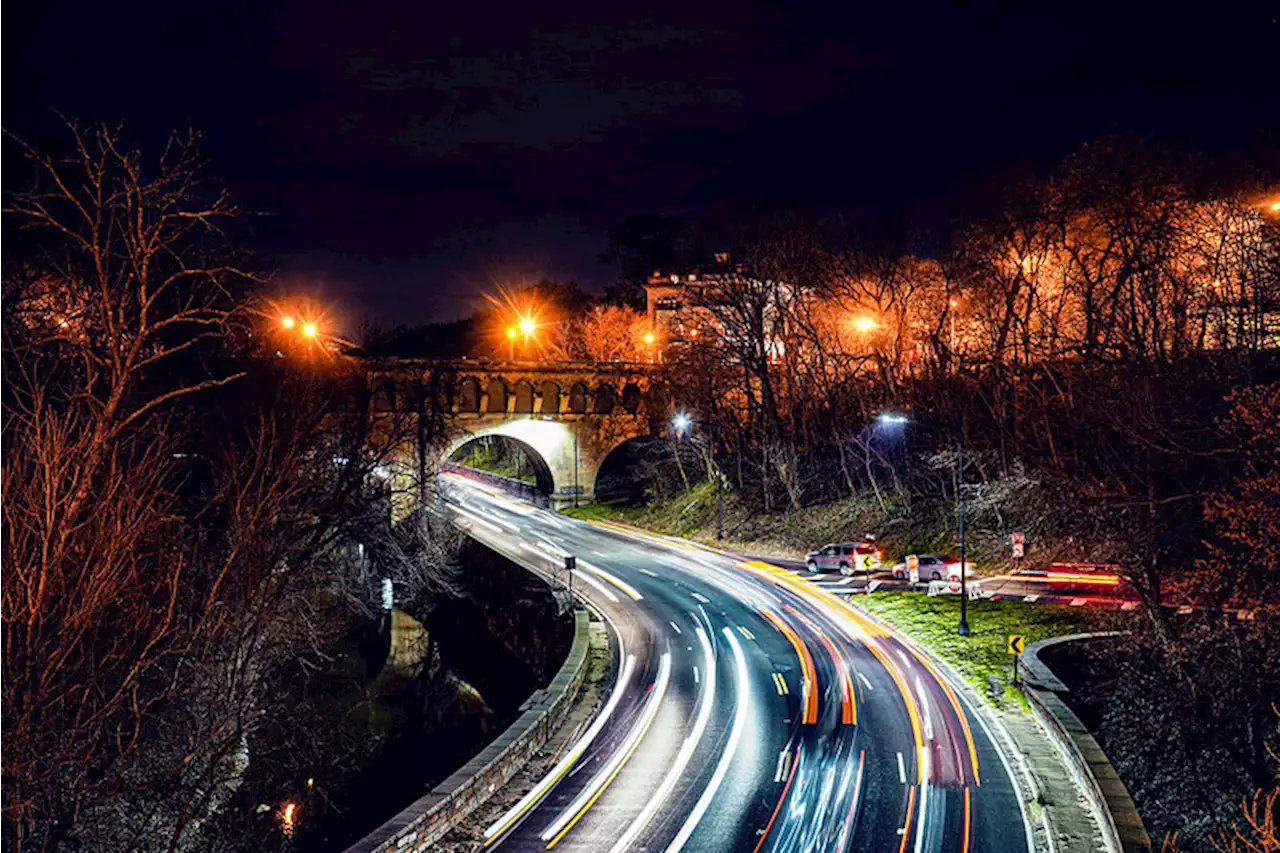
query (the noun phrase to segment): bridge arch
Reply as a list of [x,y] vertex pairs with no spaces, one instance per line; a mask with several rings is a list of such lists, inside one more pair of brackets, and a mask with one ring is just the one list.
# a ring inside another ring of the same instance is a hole
[[607,415],[612,413],[617,404],[617,389],[612,383],[602,383],[597,388],[593,400],[593,413],[603,415]]
[[[374,409],[440,419],[457,434],[447,448],[432,448],[432,455],[445,451],[426,464],[449,460],[464,444],[484,435],[503,435],[518,442],[530,460],[540,460],[536,468],[539,489],[552,495],[554,505],[591,499],[600,465],[619,444],[646,433],[659,434],[665,430],[663,404],[654,405],[652,389],[657,382],[652,370],[643,366],[566,362],[515,364],[469,359],[369,359],[367,392]],[[405,445],[405,466],[423,464],[415,456],[426,449]]]
[[[540,493],[548,498],[554,494],[556,486],[554,475],[548,462],[536,448],[526,442],[508,435],[497,433],[486,434],[467,437],[455,445],[446,457],[452,463],[466,465],[473,452],[478,451],[487,444],[491,449],[495,443],[509,451],[516,451],[528,464],[530,470],[526,473],[532,476],[533,480],[532,484]],[[526,472],[518,466],[515,471],[501,471],[496,474],[504,479],[528,481],[525,477]]]
[[540,412],[544,414],[560,414],[561,389],[559,384],[553,380],[544,380],[541,386],[541,405]]
[[486,399],[485,412],[490,413],[505,413],[507,409],[507,388],[502,379],[494,377],[488,382],[486,390]]
[[533,384],[526,380],[519,380],[515,386],[513,414],[533,414],[535,403],[535,390]]
[[628,383],[623,387],[621,398],[621,403],[622,407],[627,414],[636,414],[639,410],[642,400],[642,393],[640,387],[634,383]]
[[456,398],[456,410],[460,413],[478,413],[480,409],[481,396],[479,379],[468,377],[461,380],[457,387]]
[[567,413],[576,414],[586,414],[587,410],[588,392],[586,383],[579,381],[575,381],[570,387],[569,391]]

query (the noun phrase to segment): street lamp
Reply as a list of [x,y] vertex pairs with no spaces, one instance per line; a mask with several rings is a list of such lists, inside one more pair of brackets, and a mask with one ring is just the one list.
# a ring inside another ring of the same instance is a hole
[[281,325],[286,329],[292,329],[295,324],[295,319],[291,316],[285,315],[281,320]]
[[867,316],[862,316],[854,319],[853,325],[856,330],[862,333],[868,333],[873,331],[879,327],[879,323],[874,318]]
[[314,338],[317,334],[317,327],[312,323],[305,323],[302,330],[305,337]]
[[507,329],[506,335],[508,340],[509,348],[509,360],[514,360],[514,346],[517,330],[513,327]]
[[[716,484],[717,514],[717,540],[723,540],[723,480],[715,457],[719,442],[719,425],[716,424],[714,442],[711,448],[711,458]],[[673,417],[671,422],[678,440],[683,440],[685,433],[689,431],[693,422],[691,417],[683,411],[678,411]],[[679,463],[679,456],[677,452],[677,463]]]
[[966,554],[964,496],[964,457],[965,453],[964,426],[962,419],[960,427],[957,463],[957,503],[959,534],[959,549],[961,588],[960,616],[958,630],[959,635],[967,636],[971,633],[967,620],[967,577]]

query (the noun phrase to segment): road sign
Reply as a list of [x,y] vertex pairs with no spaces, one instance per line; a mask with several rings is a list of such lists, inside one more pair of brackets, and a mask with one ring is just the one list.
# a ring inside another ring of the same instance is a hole
[[960,579],[957,577],[951,577],[949,584],[949,591],[952,593],[960,593],[962,585]]
[[906,557],[906,565],[909,570],[914,570],[918,569],[919,559],[917,555],[911,554]]
[[1020,655],[1024,649],[1024,635],[1009,635],[1007,649],[1008,653],[1012,655]]
[[1022,559],[1024,556],[1024,545],[1019,542],[1014,542],[1012,549],[1012,555],[1014,559]]
[[1025,535],[1021,532],[1014,532],[1011,537],[1012,543],[1015,547],[1022,546],[1025,544]]
[[872,571],[875,567],[875,559],[874,554],[865,554],[860,556],[859,560],[861,565],[861,568],[867,571]]

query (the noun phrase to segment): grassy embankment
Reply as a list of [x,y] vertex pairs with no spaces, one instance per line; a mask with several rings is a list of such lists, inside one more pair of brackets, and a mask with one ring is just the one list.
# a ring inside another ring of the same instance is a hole
[[455,461],[459,464],[515,480],[536,485],[536,475],[530,465],[525,463],[519,451],[510,452],[503,445],[491,446],[477,443],[469,448],[465,455]]
[[[869,597],[857,596],[854,601],[898,628],[950,664],[985,697],[1000,696],[1002,702],[1024,703],[1020,693],[1007,683],[1013,662],[1007,652],[1007,639],[1010,634],[1022,634],[1028,644],[1045,638],[1099,629],[1105,617],[1075,608],[1006,601],[977,600],[969,603],[968,617],[971,633],[967,638],[958,636],[959,600],[956,596],[929,597],[922,593],[876,592]],[[747,513],[730,496],[725,505],[725,540],[721,547],[752,555],[799,559],[808,550],[829,541],[859,538],[864,532],[875,531],[885,548],[887,560],[912,552],[946,551],[950,546],[951,530],[939,529],[938,519],[912,519],[910,515],[883,509],[874,499],[850,499],[782,514]],[[567,514],[586,520],[615,520],[658,532],[708,542],[715,542],[715,490],[713,484],[703,483],[670,499],[640,506],[623,503],[593,504],[563,510]],[[977,530],[970,556],[980,567],[998,559],[1005,533]]]
[[1064,606],[1028,604],[1019,601],[979,599],[968,601],[967,618],[971,634],[964,638],[957,633],[960,601],[957,596],[946,595],[930,597],[922,593],[896,592],[878,592],[868,596],[855,596],[855,602],[899,629],[953,667],[985,697],[999,696],[1002,701],[1025,703],[1021,693],[1008,683],[1012,670],[1012,658],[1006,649],[1009,635],[1023,635],[1027,644],[1052,637],[1100,629],[1099,621],[1106,618],[1089,611]]
[[[829,542],[860,539],[865,533],[875,533],[885,550],[886,559],[909,553],[933,553],[952,549],[952,532],[946,525],[950,518],[949,508],[930,508],[919,502],[912,508],[888,500],[883,505],[872,496],[862,496],[788,511],[762,512],[747,507],[732,493],[724,494],[724,548],[759,556],[800,559],[810,550]],[[590,520],[613,520],[633,524],[656,532],[714,543],[716,531],[716,496],[714,484],[705,481],[684,492],[640,506],[621,502],[599,503],[563,510],[567,515]],[[1003,557],[1008,533],[986,528],[970,516],[969,559],[981,565]]]

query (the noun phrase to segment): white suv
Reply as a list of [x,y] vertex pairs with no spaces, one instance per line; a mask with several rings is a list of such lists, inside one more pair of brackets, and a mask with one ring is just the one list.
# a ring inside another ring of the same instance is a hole
[[861,570],[874,571],[879,570],[881,554],[872,540],[861,542],[845,542],[828,544],[817,550],[810,552],[806,557],[806,568],[813,573],[838,570],[843,575],[847,576]]

